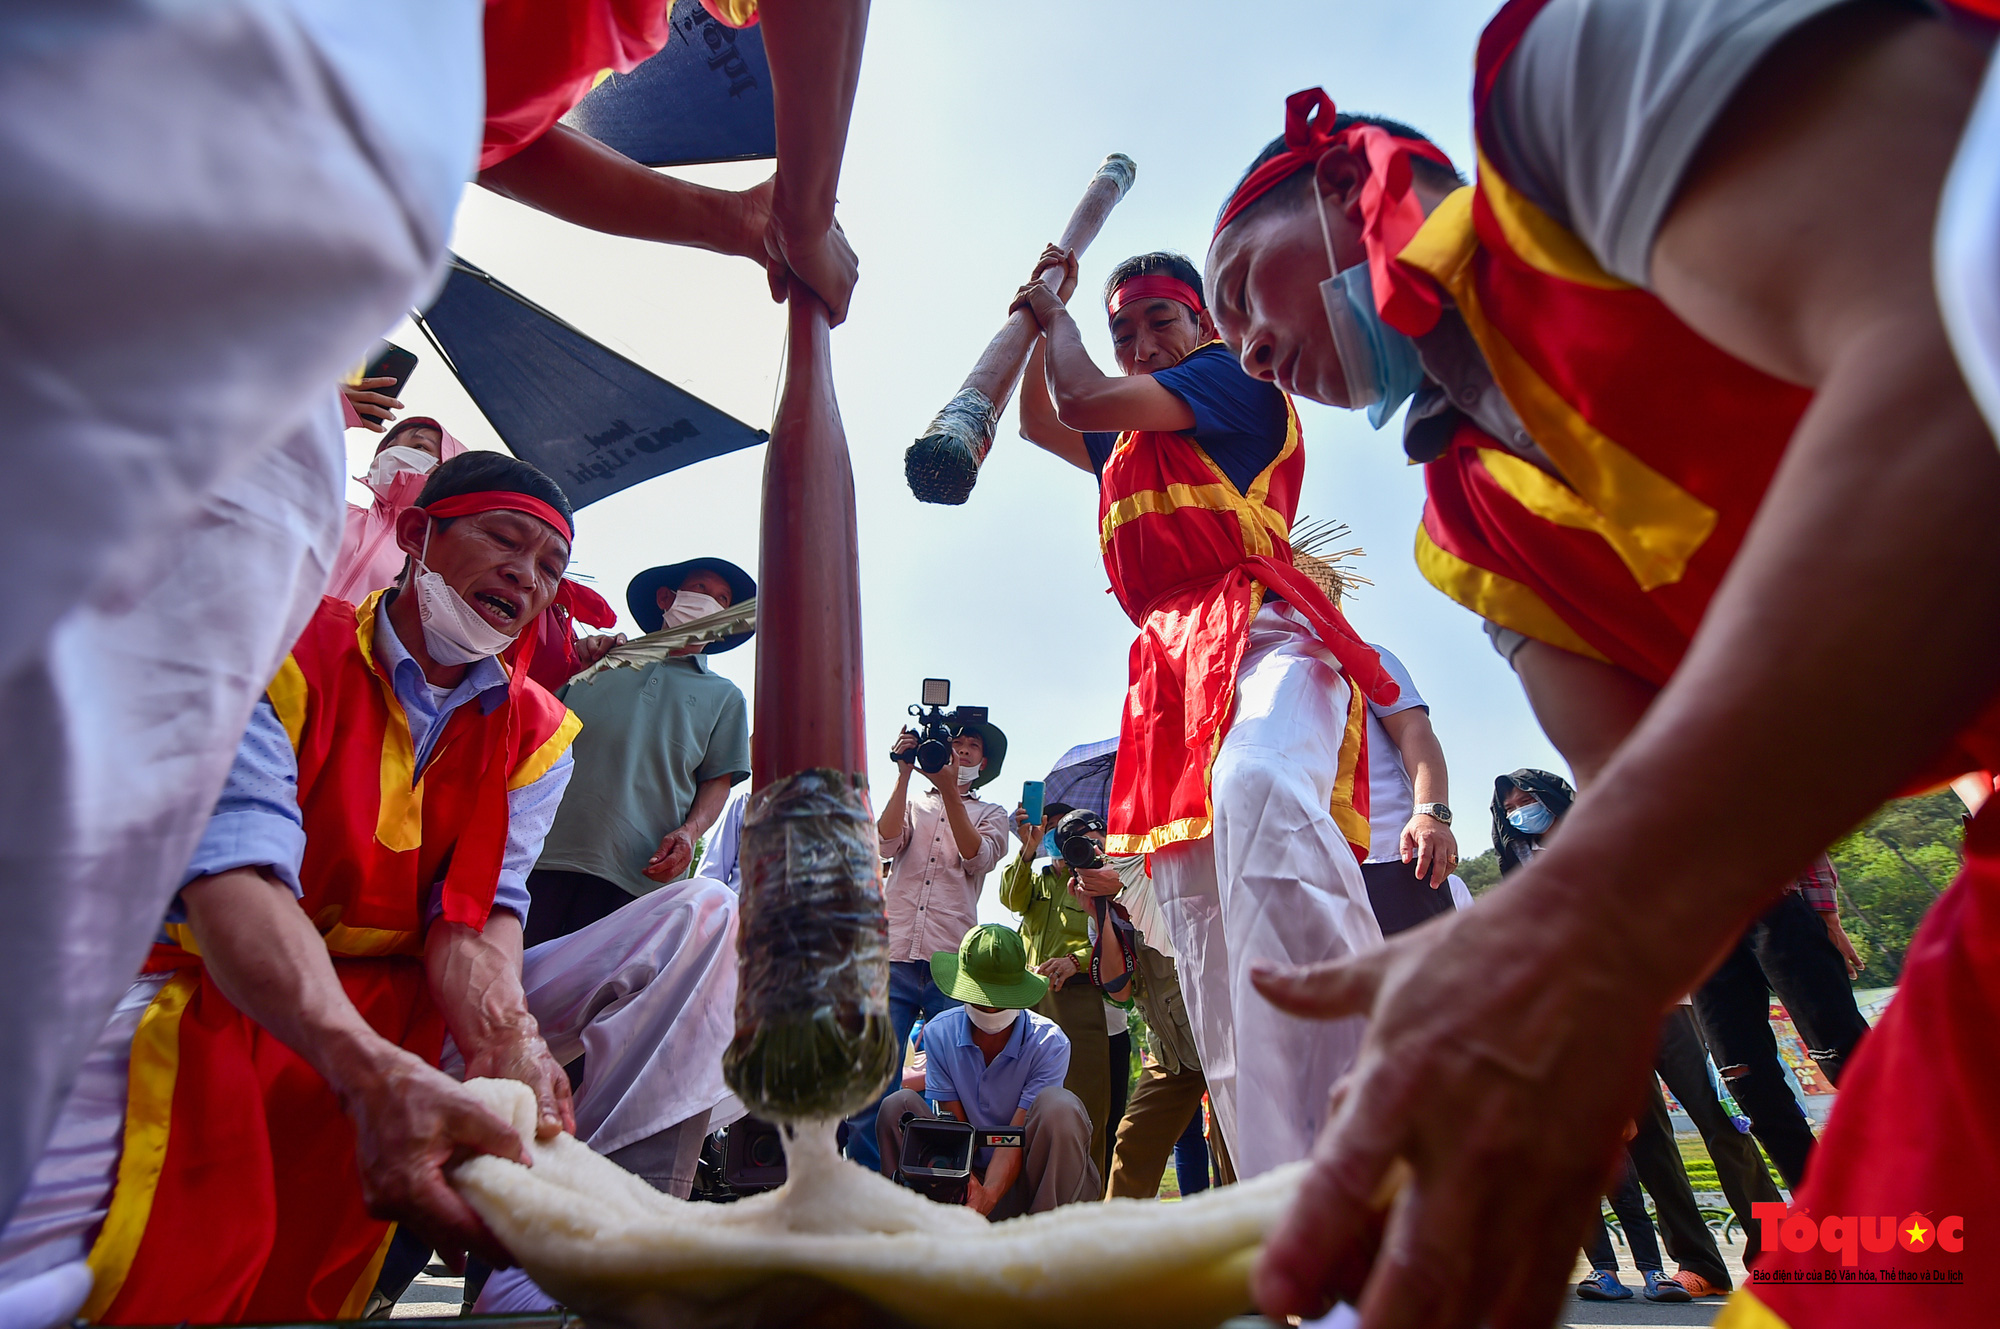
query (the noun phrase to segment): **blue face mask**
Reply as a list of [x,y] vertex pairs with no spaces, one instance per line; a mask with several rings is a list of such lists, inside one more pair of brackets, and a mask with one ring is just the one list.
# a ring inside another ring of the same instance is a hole
[[1369,423],[1378,430],[1422,384],[1425,374],[1413,339],[1382,322],[1373,297],[1369,263],[1362,262],[1336,273],[1319,287],[1346,380],[1350,406],[1366,406]]
[[1506,814],[1508,822],[1518,830],[1530,835],[1539,835],[1549,830],[1553,823],[1554,817],[1548,807],[1538,801],[1512,809]]

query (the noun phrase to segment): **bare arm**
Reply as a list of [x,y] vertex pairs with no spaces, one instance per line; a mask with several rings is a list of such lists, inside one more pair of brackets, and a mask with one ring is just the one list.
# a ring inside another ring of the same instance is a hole
[[1173,432],[1194,428],[1193,410],[1178,396],[1145,374],[1112,377],[1104,374],[1090,357],[1075,321],[1047,287],[1037,284],[1022,289],[1014,307],[1029,307],[1044,329],[1041,348],[1044,357],[1046,384],[1062,424],[1073,430],[1119,432],[1138,430]]
[[357,1129],[357,1157],[370,1214],[408,1223],[445,1253],[471,1249],[505,1264],[507,1255],[482,1222],[443,1178],[446,1168],[475,1153],[490,1153],[526,1164],[530,1161],[518,1135],[450,1078],[373,1031],[348,999],[323,941],[288,889],[253,869],[239,869],[191,881],[181,894],[208,973],[231,1003],[290,1048],[326,1079]]
[[[975,1176],[971,1180],[965,1204],[982,1215],[989,1215],[998,1202],[1012,1187],[1021,1174],[1024,1149],[1014,1147],[995,1147],[991,1152],[984,1179]],[[1009,1124],[1016,1129],[1025,1125],[1027,1109],[1017,1108]],[[963,1120],[963,1112],[960,1108],[957,1113]]]
[[[765,247],[828,304],[835,326],[844,320],[859,264],[834,220],[836,195],[866,34],[870,0],[762,0],[759,12],[766,54],[773,77],[778,164]],[[783,294],[774,283],[773,296]]]
[[[1945,25],[1862,5],[1837,11],[1790,38],[1743,87],[1697,159],[1654,247],[1653,285],[1690,327],[1753,364],[1817,390],[1743,546],[1674,677],[1566,818],[1561,838],[1475,913],[1402,935],[1364,959],[1259,979],[1267,996],[1295,1014],[1374,1014],[1297,1206],[1269,1241],[1256,1283],[1266,1312],[1312,1309],[1321,1291],[1360,1288],[1365,1323],[1549,1321],[1563,1296],[1577,1228],[1593,1207],[1647,1074],[1659,1015],[1813,855],[1918,772],[2000,686],[2000,663],[1985,640],[2000,611],[2000,570],[1984,547],[2000,522],[2000,459],[1959,378],[1937,314],[1928,259],[1933,213],[1950,153],[1977,85],[1986,53]],[[1369,1198],[1400,1156],[1417,1171],[1383,1227]],[[1870,207],[1841,208],[1840,162],[1871,162]],[[1894,677],[1907,707],[1855,707],[1854,679]],[[1694,787],[1719,814],[1699,837],[1685,834],[1682,795]],[[1437,1268],[1513,1270],[1497,1287]]]
[[663,882],[677,880],[693,863],[696,843],[715,822],[726,802],[732,782],[730,776],[722,775],[699,782],[687,815],[682,824],[667,833],[653,856],[642,870],[643,876]]
[[1087,472],[1096,473],[1082,432],[1065,425],[1057,414],[1045,377],[1045,339],[1038,339],[1024,371],[1019,398],[1020,433],[1023,438],[1062,460]]
[[646,168],[587,135],[559,124],[514,155],[480,173],[479,183],[492,191],[585,228],[638,239],[695,247],[765,263],[764,235],[771,214],[772,182],[741,193],[704,187]]
[[467,1078],[486,1077],[516,1079],[535,1091],[538,1108],[538,1136],[543,1139],[576,1129],[569,1081],[540,1036],[538,1023],[529,1011],[522,982],[523,930],[520,920],[508,910],[495,910],[482,931],[439,919],[426,935],[425,962],[431,992],[465,1061]]
[[[1383,729],[1399,749],[1405,769],[1411,778],[1415,804],[1433,803],[1449,804],[1448,774],[1444,754],[1425,708],[1411,707],[1382,718]],[[1401,832],[1398,850],[1402,861],[1414,864],[1418,876],[1428,878],[1433,889],[1441,887],[1458,858],[1455,836],[1449,825],[1423,813],[1415,813]]]
[[[913,762],[896,762],[897,782],[878,817],[878,835],[882,841],[893,841],[905,834],[908,788],[915,767]],[[914,746],[915,737],[905,730],[905,740],[900,738],[894,751]]]

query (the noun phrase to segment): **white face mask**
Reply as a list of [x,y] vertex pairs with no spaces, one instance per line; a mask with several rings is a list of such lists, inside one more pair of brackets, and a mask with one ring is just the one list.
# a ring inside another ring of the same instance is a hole
[[989,1012],[968,1004],[965,1008],[968,1018],[977,1029],[988,1034],[998,1034],[1012,1027],[1022,1012],[1017,1009],[1005,1009]]
[[424,449],[400,445],[395,445],[384,449],[376,455],[365,478],[365,482],[372,490],[385,491],[398,476],[405,473],[420,475],[426,474],[438,465],[438,459]]
[[983,769],[983,765],[958,765],[958,780],[961,785],[969,785],[978,779]]
[[662,630],[674,628],[707,616],[721,612],[725,606],[711,596],[697,592],[681,590],[676,592],[675,597],[668,609],[664,611]]
[[[436,663],[446,666],[462,665],[497,654],[513,643],[516,638],[493,627],[437,573],[427,569],[423,553],[417,558],[413,582],[427,651]],[[429,534],[428,526],[423,551],[427,553]]]

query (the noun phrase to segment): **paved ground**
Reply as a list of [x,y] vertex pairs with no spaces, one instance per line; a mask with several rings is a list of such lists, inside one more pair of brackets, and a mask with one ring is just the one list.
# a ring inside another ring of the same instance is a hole
[[[1572,1294],[1558,1323],[1566,1329],[1607,1329],[1612,1326],[1647,1325],[1670,1326],[1705,1326],[1711,1323],[1724,1303],[1723,1297],[1678,1304],[1658,1304],[1645,1301],[1639,1294],[1643,1284],[1630,1262],[1629,1253],[1618,1247],[1622,1262],[1620,1277],[1635,1293],[1631,1301],[1611,1303],[1583,1302]],[[462,1297],[462,1280],[449,1274],[440,1263],[433,1262],[411,1287],[392,1312],[394,1319],[458,1316]],[[1721,1250],[1734,1278],[1743,1280],[1741,1240],[1723,1245]],[[1580,1258],[1571,1285],[1588,1271],[1588,1265]],[[1257,1321],[1238,1321],[1239,1325],[1251,1325]]]

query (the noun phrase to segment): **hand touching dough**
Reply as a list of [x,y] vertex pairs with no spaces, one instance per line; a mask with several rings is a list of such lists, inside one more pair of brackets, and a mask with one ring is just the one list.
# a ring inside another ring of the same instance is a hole
[[830,1129],[803,1129],[788,1145],[789,1182],[778,1190],[726,1205],[684,1202],[659,1193],[566,1134],[544,1144],[533,1140],[533,1100],[526,1087],[510,1081],[476,1080],[467,1083],[528,1140],[533,1168],[490,1156],[476,1157],[457,1168],[451,1181],[542,1287],[596,1325],[657,1322],[661,1297],[699,1304],[729,1301],[775,1281],[803,1276],[846,1288],[922,1329],[1017,1329],[1022,1324],[1100,1326],[1140,1322],[1162,1329],[1207,1329],[1249,1308],[1248,1271],[1264,1235],[1289,1202],[1304,1165],[1290,1166],[1173,1204],[1123,1199],[1070,1206],[993,1225],[964,1208],[940,1205],[837,1157]]

